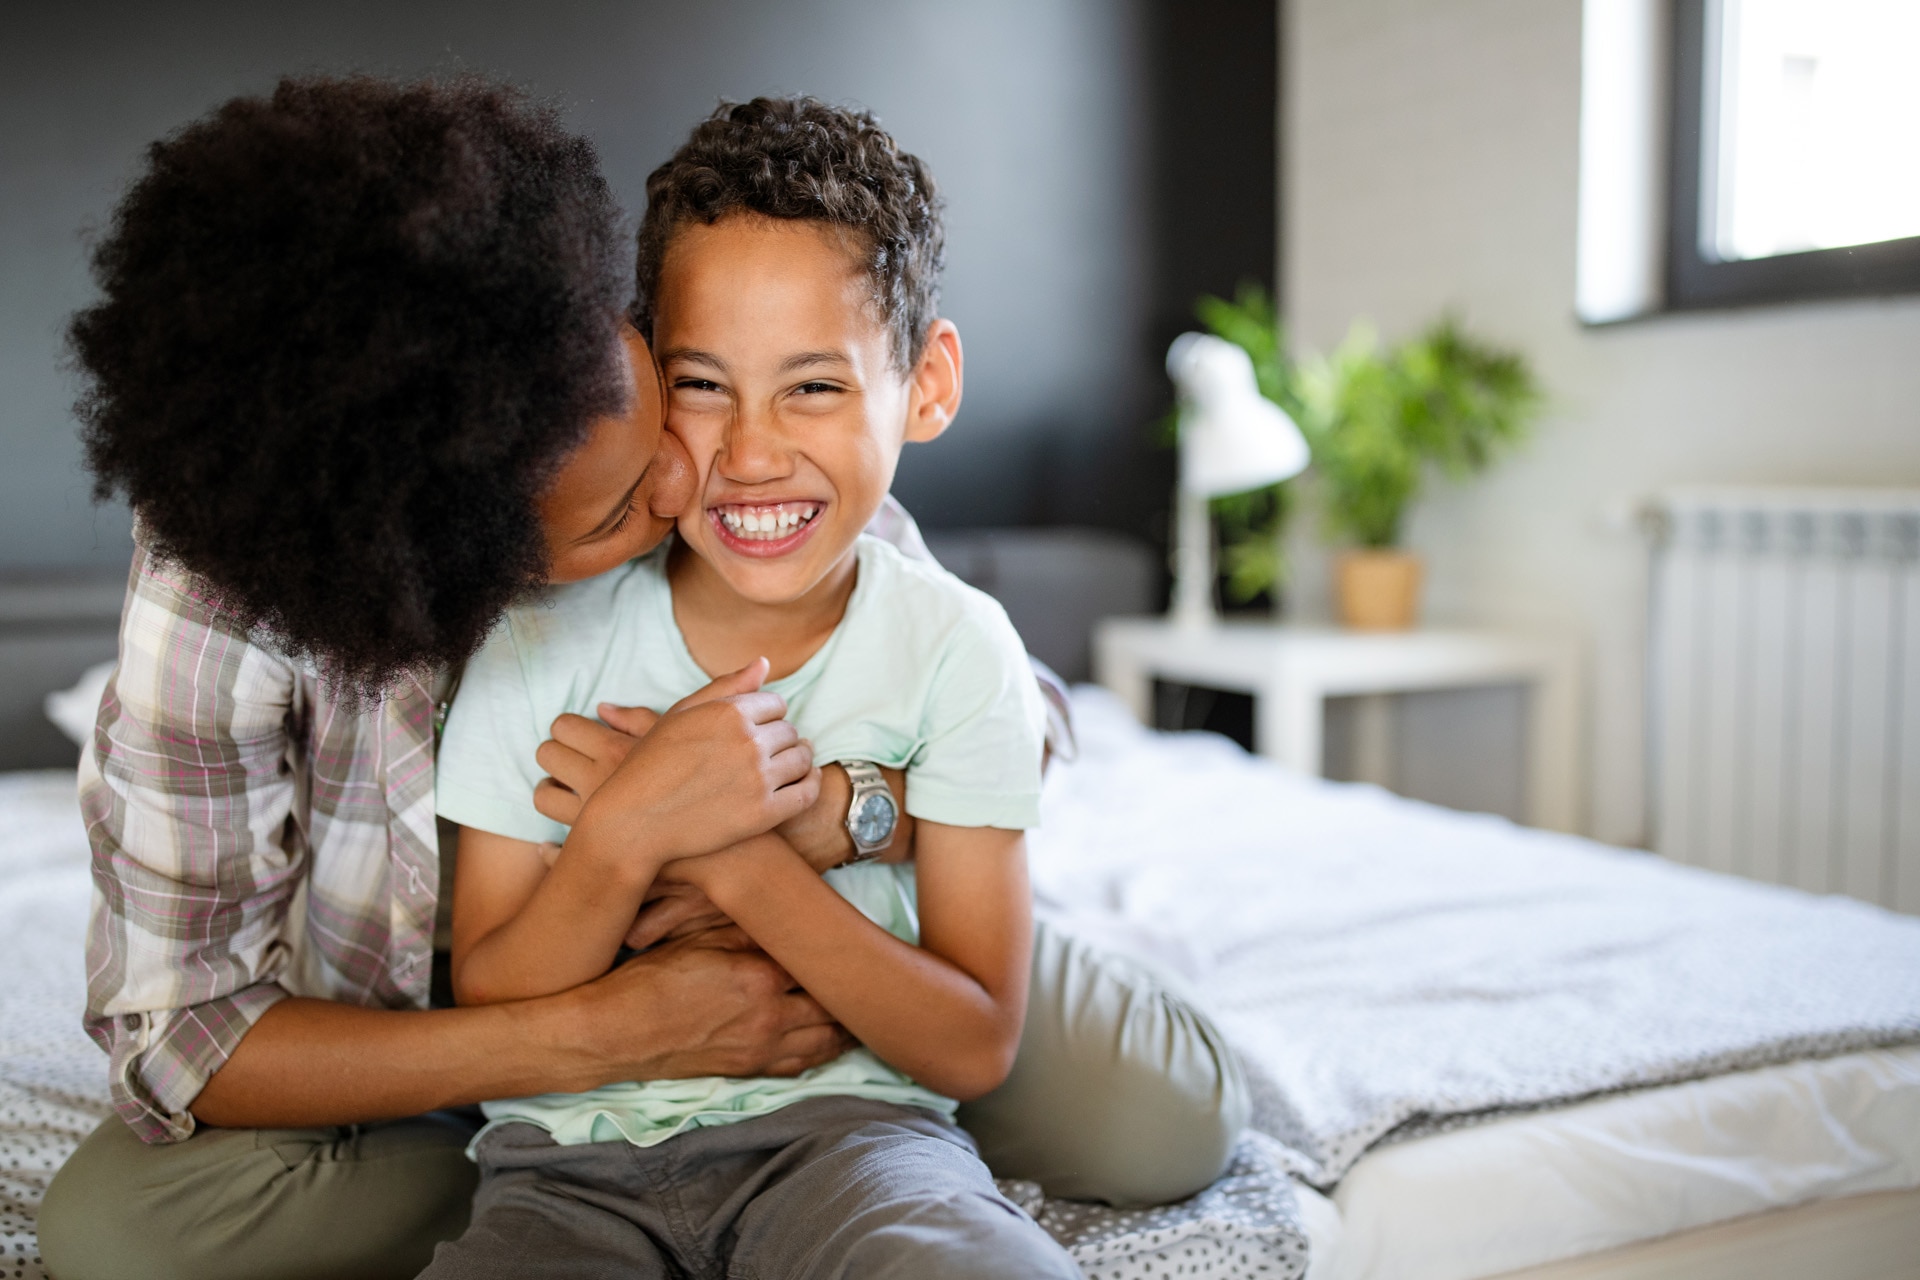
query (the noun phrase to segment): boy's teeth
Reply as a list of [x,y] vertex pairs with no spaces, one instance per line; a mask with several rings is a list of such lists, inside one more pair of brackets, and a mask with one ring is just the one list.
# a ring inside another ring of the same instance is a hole
[[819,513],[821,506],[817,503],[788,503],[769,506],[724,506],[717,508],[718,515],[733,536],[746,540],[776,540],[790,535],[809,522]]

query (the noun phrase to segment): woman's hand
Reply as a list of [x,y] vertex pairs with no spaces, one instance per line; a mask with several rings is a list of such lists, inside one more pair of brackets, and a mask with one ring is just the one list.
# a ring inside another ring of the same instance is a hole
[[[790,1076],[830,1060],[853,1046],[853,1039],[770,958],[735,927],[704,930],[663,943],[578,991],[602,1010],[588,1019],[609,1042],[605,1055],[621,1069],[606,1079],[667,1079],[700,1076]],[[638,1050],[649,1056],[637,1072],[625,1064]]]
[[675,941],[708,931],[732,927],[733,921],[712,904],[703,891],[686,882],[660,878],[655,883],[623,941],[625,946],[641,952],[658,943]]

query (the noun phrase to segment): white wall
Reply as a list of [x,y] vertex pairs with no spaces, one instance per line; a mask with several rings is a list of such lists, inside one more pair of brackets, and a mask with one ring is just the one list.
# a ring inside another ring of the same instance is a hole
[[[1526,453],[1465,487],[1437,486],[1412,515],[1407,541],[1430,558],[1429,614],[1437,620],[1541,622],[1578,628],[1590,647],[1591,830],[1623,844],[1642,840],[1641,659],[1646,547],[1616,516],[1630,500],[1676,482],[1920,483],[1920,298],[1805,304],[1661,318],[1584,330],[1573,318],[1579,122],[1580,0],[1286,0],[1283,10],[1282,279],[1296,346],[1327,349],[1362,315],[1392,337],[1410,332],[1448,306],[1460,310],[1476,330],[1528,352],[1551,393],[1554,407]],[[1324,565],[1301,564],[1294,597],[1310,610],[1325,598]]]

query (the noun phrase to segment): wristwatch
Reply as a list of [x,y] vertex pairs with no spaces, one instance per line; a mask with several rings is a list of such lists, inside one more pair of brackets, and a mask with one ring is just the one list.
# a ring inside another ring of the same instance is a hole
[[853,786],[845,825],[856,851],[847,864],[872,861],[891,846],[898,821],[898,807],[877,765],[868,761],[849,760],[840,762]]

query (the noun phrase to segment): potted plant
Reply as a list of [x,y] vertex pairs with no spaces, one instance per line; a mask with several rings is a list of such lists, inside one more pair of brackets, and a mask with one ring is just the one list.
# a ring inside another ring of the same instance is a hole
[[1296,392],[1305,410],[1298,420],[1311,445],[1328,532],[1349,546],[1336,560],[1336,591],[1340,620],[1350,627],[1404,629],[1416,623],[1423,570],[1420,558],[1400,547],[1401,523],[1433,464],[1455,479],[1483,470],[1502,450],[1523,440],[1542,401],[1538,385],[1524,357],[1469,337],[1452,316],[1445,316],[1416,337],[1384,351],[1370,328],[1358,324],[1331,357],[1305,360],[1296,372]]
[[[1444,316],[1417,336],[1384,351],[1371,328],[1357,323],[1333,354],[1292,363],[1285,358],[1283,329],[1265,292],[1244,286],[1233,302],[1208,297],[1198,305],[1199,316],[1213,331],[1249,350],[1263,392],[1293,415],[1309,443],[1326,530],[1345,549],[1336,560],[1336,594],[1340,620],[1351,627],[1401,629],[1417,622],[1422,561],[1399,546],[1402,520],[1432,466],[1457,479],[1473,474],[1525,437],[1542,403],[1541,391],[1524,357],[1469,336],[1453,316]],[[1220,513],[1224,565],[1243,568],[1242,589],[1255,583],[1260,572],[1281,575],[1277,533],[1289,507],[1283,495],[1273,500],[1274,516],[1267,527],[1249,528],[1237,543],[1230,512]]]

